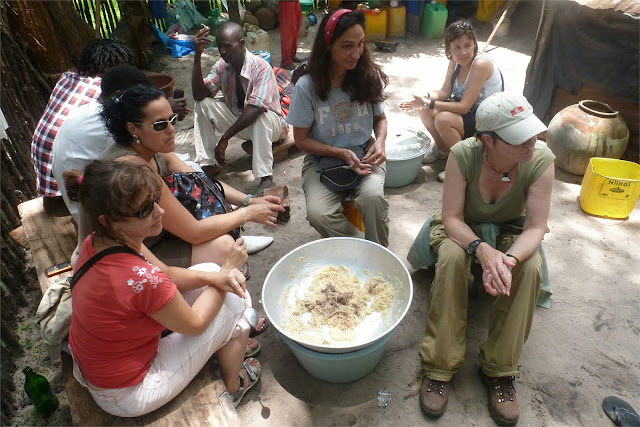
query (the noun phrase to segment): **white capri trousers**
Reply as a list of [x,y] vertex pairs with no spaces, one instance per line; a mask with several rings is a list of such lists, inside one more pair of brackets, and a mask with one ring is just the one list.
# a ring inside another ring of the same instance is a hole
[[[220,311],[204,332],[193,337],[174,332],[161,339],[156,353],[149,370],[142,381],[138,384],[127,388],[95,390],[89,387],[78,365],[74,362],[74,375],[81,385],[87,387],[97,404],[106,412],[119,417],[137,417],[152,412],[169,402],[185,388],[198,373],[213,354],[230,340],[250,328],[244,316],[245,307],[243,301],[236,294],[227,293]],[[183,293],[186,302],[191,306],[206,287]]]
[[[214,150],[221,136],[239,117],[228,108],[224,101],[208,97],[201,101],[195,103],[194,114],[194,140],[196,156],[195,161],[202,166],[215,164],[215,157]],[[273,158],[272,143],[280,140],[282,135],[282,126],[280,118],[275,112],[269,110],[259,116],[257,120],[251,125],[236,134],[232,139],[237,138],[244,140],[251,140],[253,145],[252,164],[252,171],[255,178],[260,178],[273,175]]]

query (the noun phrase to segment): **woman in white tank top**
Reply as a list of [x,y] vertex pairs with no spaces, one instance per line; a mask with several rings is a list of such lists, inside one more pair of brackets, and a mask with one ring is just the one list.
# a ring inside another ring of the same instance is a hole
[[412,95],[411,99],[401,102],[398,107],[407,112],[417,107],[422,122],[433,138],[433,142],[422,163],[430,163],[447,157],[450,148],[459,141],[475,134],[475,111],[480,102],[493,93],[503,91],[504,87],[501,73],[493,61],[486,56],[478,53],[477,39],[470,21],[462,20],[453,23],[447,27],[445,34],[445,53],[450,62],[441,90],[423,95]]

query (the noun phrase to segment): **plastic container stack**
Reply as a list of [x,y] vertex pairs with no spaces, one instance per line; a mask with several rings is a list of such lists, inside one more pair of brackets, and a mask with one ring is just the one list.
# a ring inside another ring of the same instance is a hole
[[385,39],[387,35],[387,9],[371,9],[361,3],[358,7],[365,15],[366,22],[365,37],[367,41],[373,41]]
[[394,7],[387,8],[387,37],[401,37],[405,35],[406,25],[406,8],[403,4],[402,6]]

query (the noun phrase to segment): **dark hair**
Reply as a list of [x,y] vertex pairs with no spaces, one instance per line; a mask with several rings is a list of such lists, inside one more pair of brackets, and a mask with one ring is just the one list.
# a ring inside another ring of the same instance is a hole
[[133,60],[133,54],[131,50],[121,42],[111,39],[93,39],[86,45],[81,54],[77,70],[79,75],[95,77],[96,75],[104,73],[110,67],[120,64],[130,64]]
[[[99,216],[104,215],[108,221],[116,221],[133,216],[141,207],[150,202],[159,195],[163,183],[158,175],[144,164],[116,161],[94,160],[87,165],[84,171],[78,170],[65,171],[63,175],[64,183],[70,200],[81,203],[84,210],[90,217],[93,229],[98,235],[116,238],[110,230],[98,221]],[[82,175],[82,181],[78,182]]]
[[104,74],[102,78],[101,85],[102,97],[105,99],[110,98],[119,91],[139,85],[153,86],[151,79],[142,71],[135,67],[127,64],[119,64],[108,69]]
[[[383,91],[389,81],[387,76],[378,65],[373,62],[366,44],[354,70],[348,70],[340,88],[350,95],[352,101],[375,103],[381,103],[385,98]],[[329,74],[331,59],[330,50],[325,46],[324,31],[330,16],[338,10],[334,10],[326,14],[319,27],[307,65],[300,76],[309,73],[319,97],[323,100],[327,99],[331,85]],[[348,29],[354,25],[360,25],[364,30],[365,26],[365,15],[358,10],[343,14],[339,19],[335,27],[331,41],[332,44],[338,38]]]
[[164,98],[164,93],[158,88],[151,86],[135,86],[125,90],[119,95],[106,100],[101,115],[107,128],[113,137],[116,143],[125,146],[130,146],[134,138],[127,129],[126,122],[139,123],[144,120],[144,110],[149,103],[160,98]]
[[454,22],[447,27],[445,31],[445,38],[444,42],[445,46],[445,54],[448,59],[452,59],[450,48],[451,43],[455,40],[465,35],[469,37],[473,40],[474,44],[474,58],[478,52],[478,44],[476,35],[472,25],[469,20],[460,20],[455,22]]

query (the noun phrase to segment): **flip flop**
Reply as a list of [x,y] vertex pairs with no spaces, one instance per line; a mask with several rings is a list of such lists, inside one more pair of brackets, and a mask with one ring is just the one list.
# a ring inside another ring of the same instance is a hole
[[245,354],[245,359],[255,356],[261,351],[261,344],[257,341],[256,340],[257,346],[255,349],[251,349],[251,345],[247,344],[247,348]]
[[[249,379],[249,384],[245,384],[245,379],[244,375],[240,372],[239,374],[240,378],[240,386],[237,392],[231,394],[234,406],[235,407],[239,406],[240,403],[246,392],[257,384],[261,375],[261,367],[259,362],[254,358],[249,358],[243,362],[242,366],[247,372]],[[257,362],[257,366],[253,366],[248,361]]]
[[635,426],[640,426],[640,417],[630,404],[623,400],[614,396],[609,396],[604,398],[602,405],[604,411],[614,424],[618,426],[628,427]]
[[260,320],[263,320],[263,327],[259,330],[253,327],[254,326],[251,327],[249,336],[250,338],[254,338],[260,335],[265,332],[268,328],[269,324],[268,320],[265,318],[260,318],[258,323],[260,323]]

